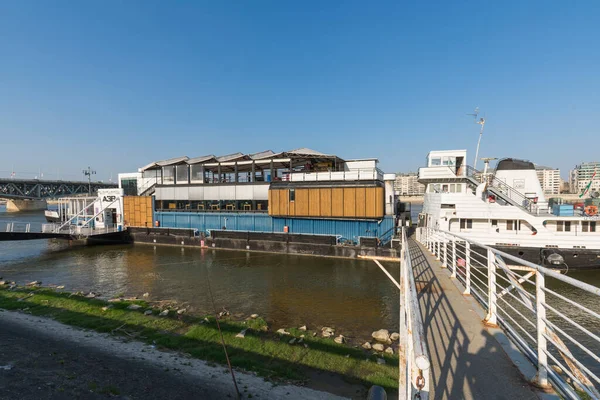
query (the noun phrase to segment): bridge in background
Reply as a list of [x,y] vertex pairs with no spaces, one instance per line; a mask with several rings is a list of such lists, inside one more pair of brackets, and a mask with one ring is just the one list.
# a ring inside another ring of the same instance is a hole
[[0,199],[17,200],[39,200],[78,195],[88,194],[89,192],[96,193],[98,189],[115,188],[119,185],[115,183],[91,182],[73,181],[25,179],[14,179],[0,178]]

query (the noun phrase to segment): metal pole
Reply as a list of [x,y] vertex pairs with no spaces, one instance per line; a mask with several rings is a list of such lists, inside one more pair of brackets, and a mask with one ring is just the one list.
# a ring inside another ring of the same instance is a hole
[[452,240],[452,263],[451,261],[452,269],[451,278],[456,278],[456,239],[453,235]]
[[465,266],[466,270],[465,275],[465,290],[462,294],[469,295],[470,295],[471,289],[471,263],[470,246],[470,242],[466,241],[465,242]]
[[491,249],[487,249],[487,254],[488,280],[488,313],[485,320],[488,324],[495,325],[497,324],[496,287],[496,275],[495,271],[496,267],[494,262],[495,256]]
[[545,277],[540,271],[536,271],[536,314],[537,336],[537,347],[538,367],[537,382],[540,386],[544,387],[548,385],[547,354],[546,355],[547,345],[546,337],[544,335],[546,332],[546,324],[544,320],[546,318],[545,299],[545,294],[544,290],[545,284]]
[[443,257],[442,268],[447,268],[448,266],[448,259],[447,254],[448,256],[447,246],[447,242],[446,235],[444,234],[442,235],[443,245]]

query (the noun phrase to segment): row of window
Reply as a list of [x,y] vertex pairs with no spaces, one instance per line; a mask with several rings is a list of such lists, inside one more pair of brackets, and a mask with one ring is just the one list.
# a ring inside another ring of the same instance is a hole
[[454,184],[455,183],[450,183],[448,184],[430,184],[429,187],[429,192],[432,193],[461,193],[462,191],[462,184],[458,183]]
[[[582,232],[596,232],[597,226],[597,221],[581,221],[581,228]],[[521,225],[522,221],[518,220],[506,220],[506,231],[514,231],[521,230]],[[558,232],[570,232],[572,227],[571,221],[556,221],[557,229]],[[460,229],[472,229],[473,221],[472,219],[460,219]],[[491,224],[493,228],[498,228],[498,220],[491,220]]]
[[155,206],[156,210],[173,210],[208,211],[259,211],[266,212],[268,209],[268,201],[253,201],[247,200],[233,201],[212,201],[208,200],[204,201],[167,200],[155,200]]

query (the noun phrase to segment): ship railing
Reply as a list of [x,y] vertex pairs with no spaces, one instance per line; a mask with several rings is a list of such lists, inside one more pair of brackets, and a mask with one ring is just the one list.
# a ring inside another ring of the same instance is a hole
[[431,380],[430,359],[420,311],[407,235],[406,228],[402,227],[401,236],[400,277],[399,287],[400,291],[400,335],[399,352],[400,358],[399,394],[398,399],[413,399],[418,398],[425,400],[429,398]]
[[458,281],[465,295],[470,295],[478,301],[486,315],[484,322],[492,326],[499,326],[537,369],[537,374],[533,379],[538,386],[545,387],[551,385],[562,397],[572,399],[589,398],[600,399],[600,338],[597,327],[600,322],[600,288],[567,276],[559,271],[535,264],[450,232],[420,227],[416,231],[416,239],[441,261],[443,267],[448,269],[450,276]]

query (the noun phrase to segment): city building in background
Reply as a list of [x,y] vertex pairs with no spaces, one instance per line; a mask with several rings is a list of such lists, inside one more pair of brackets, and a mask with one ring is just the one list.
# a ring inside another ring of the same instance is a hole
[[579,193],[583,192],[591,181],[589,191],[600,191],[600,162],[587,162],[576,166],[574,170],[571,171],[571,182],[574,187],[574,192]]
[[569,192],[572,193],[578,193],[578,184],[577,171],[576,169],[572,169],[569,173]]
[[536,172],[542,188],[544,194],[555,195],[560,194],[561,190],[561,186],[562,180],[560,176],[560,170],[557,168],[553,168],[539,165],[535,165]]
[[424,194],[425,190],[425,185],[418,182],[418,174],[415,172],[410,172],[408,173],[397,173],[394,185],[394,189],[396,193],[400,196],[419,196]]

